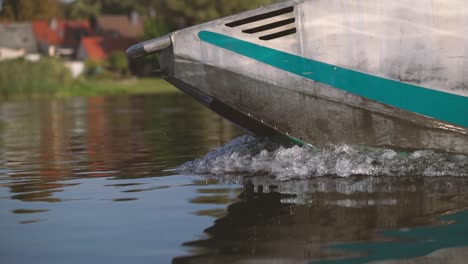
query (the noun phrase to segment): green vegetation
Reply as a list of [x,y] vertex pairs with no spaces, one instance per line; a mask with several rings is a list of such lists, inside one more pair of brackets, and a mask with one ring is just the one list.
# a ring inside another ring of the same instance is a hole
[[191,25],[197,24],[232,14],[255,8],[275,2],[271,0],[239,0],[235,1],[229,0],[199,0],[191,1],[169,0],[160,1],[156,1],[162,4],[159,9],[164,10],[169,14],[167,22],[176,27],[178,26],[185,27]]
[[0,17],[10,20],[15,21],[28,21],[38,19],[42,19],[47,20],[55,18],[59,18],[63,17],[62,7],[59,0],[2,0],[2,8],[0,13]]
[[2,61],[0,63],[0,96],[5,99],[15,97],[19,95],[31,97],[40,94],[47,96],[53,94],[62,87],[73,85],[73,81],[70,72],[65,68],[60,60],[51,58],[52,59],[43,59],[34,63],[22,59]]
[[48,20],[48,19],[65,17],[69,19],[88,19],[103,14],[127,14],[132,11],[136,11],[143,17],[152,18],[147,21],[160,29],[161,33],[165,33],[170,30],[204,22],[213,19],[266,5],[279,1],[277,0],[194,0],[190,1],[174,0],[77,0],[71,1],[49,0],[3,0],[0,12],[0,17],[14,21],[28,21],[38,19]]
[[[48,20],[54,18],[81,19],[90,19],[92,24],[94,17],[104,14],[128,14],[132,11],[137,11],[144,20],[144,39],[152,38],[177,29],[257,7],[270,4],[279,0],[195,0],[191,1],[171,0],[77,0],[70,1],[49,0],[1,0],[0,18],[15,21],[28,21],[40,19]],[[162,92],[176,91],[174,87],[159,79],[130,79],[127,58],[123,52],[117,52],[110,55],[108,61],[86,61],[84,76],[77,80],[72,79],[71,75],[60,59],[44,58],[35,63],[21,60],[0,61],[0,100],[16,98],[30,98],[56,96],[68,96],[77,95],[81,96],[103,94]],[[153,64],[156,56],[144,58],[149,64]]]
[[164,80],[156,78],[149,78],[143,79],[131,78],[123,79],[119,74],[117,79],[109,75],[86,78],[81,78],[76,80],[72,79],[70,72],[63,65],[62,61],[58,59],[46,58],[36,62],[30,62],[22,59],[14,60],[0,61],[0,100],[31,98],[38,98],[58,96],[87,96],[109,94],[148,93],[164,93],[178,91]]
[[122,76],[127,76],[129,73],[128,62],[127,55],[122,51],[116,51],[111,54],[108,60],[108,66],[110,70]]
[[60,18],[64,16],[70,19],[86,19],[97,16],[101,14],[127,14],[131,11],[137,11],[143,16],[154,18],[155,25],[162,28],[171,29],[178,27],[191,25],[212,19],[269,4],[278,1],[272,0],[196,0],[190,1],[172,0],[76,0],[69,2],[54,0],[3,0],[2,8],[0,13],[0,17],[14,21],[27,21],[37,19],[45,19]]

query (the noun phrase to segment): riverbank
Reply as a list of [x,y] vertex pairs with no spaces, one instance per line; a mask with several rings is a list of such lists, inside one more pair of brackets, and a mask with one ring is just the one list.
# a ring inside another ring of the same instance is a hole
[[176,93],[180,91],[161,78],[130,78],[122,80],[108,79],[101,80],[89,79],[82,79],[78,80],[72,85],[59,90],[54,96],[60,97],[83,96],[109,95],[126,94],[164,93]]
[[164,93],[179,92],[176,88],[160,78],[141,78],[131,77],[121,78],[110,75],[89,78],[81,77],[77,79],[73,79],[69,71],[63,66],[63,61],[56,59],[42,59],[37,62],[31,62],[23,60],[0,61],[0,101],[55,97],[89,96],[104,95],[129,94],[148,93]]
[[0,101],[21,100],[48,98],[81,97],[108,95],[135,94],[174,93],[180,92],[179,90],[161,78],[132,78],[130,79],[120,80],[108,79],[104,80],[82,79],[78,80],[60,87],[61,88],[51,87],[41,90],[34,90],[30,89],[26,90],[22,89],[23,90],[10,91],[6,93],[3,90],[0,96]]

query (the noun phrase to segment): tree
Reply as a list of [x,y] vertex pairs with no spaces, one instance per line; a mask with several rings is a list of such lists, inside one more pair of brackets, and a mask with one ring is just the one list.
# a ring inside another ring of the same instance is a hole
[[16,20],[23,21],[36,19],[36,13],[37,1],[33,0],[16,0]]
[[0,11],[0,16],[5,19],[10,20],[14,20],[16,19],[15,15],[14,6],[10,3],[4,0],[1,12]]
[[271,4],[279,0],[238,0],[234,1],[230,0],[194,0],[190,1],[174,0],[146,0],[146,10],[150,12],[155,9],[155,15],[147,14],[149,18],[146,23],[145,28],[145,38],[147,39],[178,29],[208,21],[229,15]]
[[174,18],[172,22],[176,27],[184,27],[204,22],[225,16],[266,5],[273,3],[273,0],[239,0],[235,1],[229,0],[193,0],[189,2],[188,1],[172,0],[162,0],[165,4],[164,8],[168,9],[167,10],[166,14]]
[[116,51],[111,54],[108,60],[108,63],[111,70],[118,73],[123,76],[127,75],[128,71],[128,60],[126,54],[122,51]]
[[[174,30],[208,21],[225,16],[277,2],[278,0],[195,0],[188,1],[179,0],[76,0],[65,5],[65,13],[67,18],[76,19],[87,19],[91,17],[95,17],[101,14],[128,14],[132,11],[136,11],[145,18],[145,38],[151,38]],[[33,0],[20,0],[23,1],[35,1]]]
[[65,13],[67,18],[74,19],[85,19],[97,16],[101,14],[127,14],[134,10],[144,13],[144,9],[147,7],[144,4],[145,1],[121,0],[74,0],[73,2],[64,5]]
[[48,20],[54,18],[62,18],[63,16],[63,11],[61,6],[59,0],[41,0],[39,1],[33,0],[36,4],[35,13],[36,11],[36,19],[38,18],[44,20]]
[[54,18],[62,18],[62,11],[59,0],[43,0],[39,1],[35,0],[3,0],[3,7],[0,16],[6,19],[16,21],[29,21],[31,20],[42,19],[46,20]]
[[65,12],[65,16],[70,19],[89,19],[87,18],[98,16],[101,12],[102,7],[100,2],[98,1],[86,0],[76,0],[64,6]]

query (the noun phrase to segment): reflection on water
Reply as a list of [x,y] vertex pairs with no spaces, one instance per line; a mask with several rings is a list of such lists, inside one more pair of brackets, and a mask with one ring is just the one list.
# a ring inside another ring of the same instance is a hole
[[[264,186],[262,190],[273,187],[273,190],[245,196],[238,202],[229,205],[227,215],[215,221],[213,225],[205,230],[210,238],[187,242],[186,245],[196,246],[204,250],[197,256],[178,257],[174,263],[206,263],[213,259],[218,263],[252,263],[252,258],[257,263],[270,263],[281,259],[280,263],[367,263],[372,261],[394,259],[403,259],[426,255],[442,248],[468,246],[467,232],[468,220],[465,212],[453,215],[458,210],[466,208],[468,179],[458,178],[433,178],[427,183],[423,177],[404,177],[400,178],[376,177],[371,179],[358,177],[347,179],[315,179],[293,183],[289,185],[266,178],[255,178],[256,186]],[[424,263],[439,263],[440,258],[426,258]],[[372,188],[354,188],[364,182]],[[311,188],[299,190],[296,185],[308,186]],[[450,218],[439,218],[440,215],[450,215]],[[277,186],[285,193],[279,194]]]
[[[468,256],[462,247],[468,246],[467,231],[468,177],[461,177],[468,172],[466,156],[449,156],[426,152],[403,155],[390,151],[335,148],[328,152],[297,148],[276,148],[272,142],[260,142],[250,137],[237,138],[241,132],[182,94],[147,96],[78,98],[63,100],[4,103],[0,106],[0,258],[2,263],[82,263],[86,262],[139,263],[363,263],[371,262],[400,263],[402,259],[410,258],[407,263],[458,263]],[[210,152],[228,142],[226,147]],[[423,176],[411,174],[416,171],[422,172]],[[194,173],[203,173],[212,175],[190,175]],[[315,176],[330,174],[339,176]]]
[[89,177],[139,178],[167,175],[164,170],[175,167],[188,159],[196,157],[221,144],[239,133],[228,124],[180,94],[149,97],[138,96],[134,97],[98,97],[86,99],[78,99],[16,103],[4,103],[1,108],[1,146],[2,172],[6,177],[2,177],[2,186],[10,188],[10,193],[14,194],[13,199],[33,201],[52,201],[53,194],[76,183],[63,183],[65,179]]
[[149,96],[77,98],[62,100],[20,102],[7,102],[0,105],[0,220],[0,263],[24,263],[28,262],[57,263],[111,262],[116,263],[169,263],[174,256],[186,254],[191,250],[180,246],[186,239],[200,237],[200,231],[216,217],[222,216],[225,211],[224,205],[235,201],[240,185],[230,184],[219,185],[219,181],[197,176],[174,175],[173,168],[188,160],[198,157],[239,135],[240,131],[181,93]]
[[[333,247],[338,249],[368,253],[364,256],[353,258],[315,262],[324,264],[331,263],[349,263],[353,264],[364,263],[368,263],[374,261],[392,259],[406,259],[424,256],[441,249],[445,249],[455,247],[468,246],[468,240],[466,236],[468,229],[468,212],[465,211],[440,218],[445,221],[438,226],[409,228],[405,229],[386,231],[381,234],[394,241],[347,244],[337,245]],[[463,258],[458,258],[460,262],[466,255],[462,255]],[[440,259],[436,260],[440,263]]]

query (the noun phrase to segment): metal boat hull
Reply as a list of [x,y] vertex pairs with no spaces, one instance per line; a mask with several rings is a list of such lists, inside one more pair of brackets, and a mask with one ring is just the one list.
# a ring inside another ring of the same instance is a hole
[[[279,135],[318,146],[330,144],[347,144],[386,147],[409,150],[426,149],[468,154],[468,78],[465,82],[464,72],[468,72],[468,41],[461,32],[468,30],[468,5],[461,1],[418,1],[409,9],[402,0],[393,2],[364,0],[354,1],[331,0],[327,1],[311,0],[285,2],[178,31],[167,36],[129,49],[129,54],[161,52],[160,63],[169,81],[210,108],[253,133],[268,136]],[[464,18],[467,22],[461,25],[454,22]],[[435,10],[438,4],[444,8]],[[462,6],[467,13],[459,11]],[[425,33],[426,41],[420,38]]]

